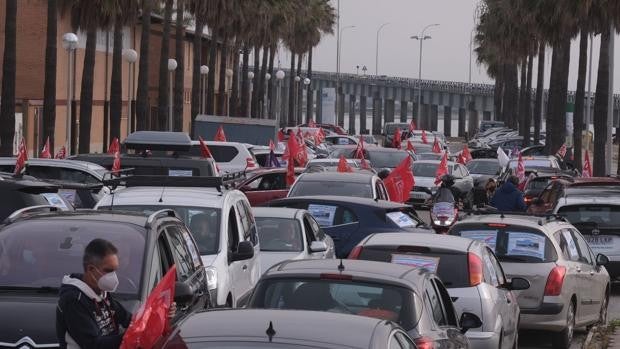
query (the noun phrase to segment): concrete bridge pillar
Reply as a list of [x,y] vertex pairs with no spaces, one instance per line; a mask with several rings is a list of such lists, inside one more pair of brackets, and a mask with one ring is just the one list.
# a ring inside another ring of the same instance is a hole
[[450,137],[451,135],[451,125],[452,111],[452,107],[450,106],[444,106],[444,128],[443,132],[446,137]]
[[360,128],[359,132],[360,134],[364,134],[367,130],[366,120],[367,120],[366,112],[367,110],[367,97],[363,95],[363,96],[360,97],[360,119],[359,128]]
[[431,105],[430,108],[431,113],[430,114],[430,120],[431,130],[434,131],[438,131],[438,105]]
[[466,127],[466,117],[467,113],[465,108],[459,108],[458,127],[458,137],[465,137]]
[[356,133],[355,120],[356,122],[356,96],[354,95],[350,95],[349,98],[349,124],[348,128],[349,134],[351,134],[355,135]]
[[430,130],[431,125],[430,120],[430,105],[426,104],[422,104],[421,113],[419,120],[420,125],[420,129],[426,130]]
[[316,101],[316,115],[315,119],[316,123],[322,123],[322,91],[320,88],[317,92]]
[[383,100],[379,97],[378,93],[374,95],[373,102],[373,112],[372,129],[372,133],[373,135],[377,135],[381,134],[382,128],[382,108]]
[[489,111],[484,111],[483,114],[483,120],[489,121],[490,119],[491,121],[491,112]]
[[473,109],[472,108],[469,112],[469,113],[468,134],[469,138],[473,137],[478,127],[479,121],[479,115],[477,110]]
[[338,109],[337,118],[337,124],[342,127],[344,126],[345,96],[344,94],[340,93],[337,100],[338,106],[337,111]]
[[405,100],[401,100],[400,105],[400,121],[404,123],[407,122],[408,106],[408,102]]
[[395,101],[392,99],[386,99],[385,102],[385,122],[394,122],[395,114]]

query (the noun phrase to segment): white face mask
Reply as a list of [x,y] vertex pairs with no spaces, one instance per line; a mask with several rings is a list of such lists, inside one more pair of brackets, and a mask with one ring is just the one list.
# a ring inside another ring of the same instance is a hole
[[103,275],[97,282],[97,284],[100,290],[108,292],[113,292],[117,289],[119,282],[116,272],[111,272],[109,273],[103,274]]

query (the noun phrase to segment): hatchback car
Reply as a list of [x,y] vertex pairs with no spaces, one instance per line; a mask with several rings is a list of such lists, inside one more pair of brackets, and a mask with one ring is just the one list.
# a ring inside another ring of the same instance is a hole
[[[285,198],[290,190],[286,180],[287,168],[274,168],[272,169],[260,169],[246,174],[247,178],[237,184],[237,188],[244,193],[252,206],[257,206],[276,199]],[[304,170],[304,168],[295,168],[295,175],[300,175]]]
[[394,233],[372,235],[363,240],[352,252],[348,258],[401,264],[426,268],[438,275],[451,296],[458,314],[468,311],[474,313],[482,320],[483,325],[466,333],[473,348],[501,348],[510,349],[518,347],[518,328],[520,312],[516,297],[511,290],[524,289],[530,286],[526,280],[518,278],[509,281],[505,276],[500,263],[487,245],[479,241],[453,236],[429,235],[431,234],[418,235]]
[[562,198],[583,196],[590,197],[599,195],[603,196],[616,195],[620,194],[620,179],[612,177],[593,177],[591,178],[581,178],[561,179],[553,181],[545,188],[533,204],[540,207],[535,207],[537,213],[541,213],[552,212],[555,207]]
[[516,292],[521,312],[520,329],[546,330],[551,334],[554,348],[569,348],[575,328],[606,322],[610,285],[610,278],[604,266],[608,261],[607,256],[594,254],[583,237],[575,227],[566,221],[551,216],[537,218],[526,215],[498,214],[472,215],[454,225],[449,234],[485,241],[491,248],[502,264],[508,278],[522,277],[530,281],[530,289]]
[[377,200],[389,200],[389,195],[382,180],[376,175],[372,173],[346,173],[332,172],[326,173],[305,173],[299,176],[288,193],[288,197],[310,196],[321,195],[344,196],[367,198]]
[[[417,161],[413,163],[413,173],[415,177],[415,185],[410,194],[410,198],[408,203],[417,206],[425,205],[432,196],[437,187],[435,184],[436,173],[441,161],[433,160],[426,160],[424,161]],[[468,170],[464,165],[453,162],[448,162],[448,172],[454,177],[455,183],[452,188],[459,194],[457,199],[461,199],[469,207],[473,206],[474,199],[473,192],[474,181]]]
[[177,280],[175,291],[175,299],[178,304],[177,311],[173,324],[182,319],[193,311],[207,307],[210,303],[206,275],[194,240],[183,223],[172,210],[161,210],[148,215],[116,211],[103,212],[90,210],[66,213],[48,209],[34,208],[15,215],[0,231],[0,300],[1,346],[11,348],[49,348],[58,346],[54,322],[59,290],[63,277],[68,273],[81,271],[84,249],[89,242],[96,238],[105,238],[117,246],[120,265],[117,271],[119,282],[115,295],[130,312],[135,312],[146,299],[151,291],[172,266],[176,264]]
[[424,269],[417,269],[406,266],[367,261],[345,260],[306,260],[284,262],[275,266],[262,276],[248,304],[248,308],[269,309],[308,310],[358,315],[378,318],[395,322],[404,328],[420,348],[469,348],[469,343],[463,333],[472,328],[479,327],[482,323],[476,315],[469,313],[462,315],[460,325],[450,296],[440,280],[436,275]]
[[292,259],[319,259],[334,258],[335,252],[333,240],[322,229],[311,215],[305,210],[281,208],[272,208],[258,207],[253,209],[259,237],[261,244],[261,258],[262,272],[266,271],[274,265],[282,261]]
[[546,173],[540,173],[536,172],[532,178],[528,178],[525,185],[524,190],[524,200],[526,205],[531,205],[535,199],[539,197],[540,195],[550,183],[559,179],[563,179],[570,180],[572,177],[555,173],[550,174]]
[[[252,152],[251,153],[252,146],[236,142],[205,141],[220,171],[224,173],[230,173],[242,171],[252,171],[260,168],[258,161]],[[189,155],[197,157],[201,157],[200,141],[192,141],[192,146]]]

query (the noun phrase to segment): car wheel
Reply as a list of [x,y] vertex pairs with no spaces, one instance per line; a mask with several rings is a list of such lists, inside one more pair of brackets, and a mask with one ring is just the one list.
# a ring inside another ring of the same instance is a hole
[[599,323],[600,325],[604,325],[607,323],[608,305],[608,301],[609,297],[606,293],[605,295],[601,306],[599,318]]
[[572,300],[567,311],[567,325],[565,329],[560,332],[553,334],[552,340],[552,344],[554,349],[569,349],[573,337],[575,322],[575,306]]

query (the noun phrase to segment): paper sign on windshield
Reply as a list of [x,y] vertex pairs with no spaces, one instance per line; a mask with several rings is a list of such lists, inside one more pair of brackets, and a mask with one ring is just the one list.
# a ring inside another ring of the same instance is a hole
[[437,271],[438,265],[440,258],[436,257],[424,256],[404,254],[392,254],[391,263],[397,264],[404,265],[416,268],[422,268],[426,269],[431,272],[436,273]]
[[313,216],[319,225],[323,227],[329,227],[334,225],[334,220],[337,207],[335,206],[326,205],[310,204],[308,208],[309,213]]
[[68,210],[69,209],[66,204],[62,199],[59,194],[55,193],[42,193],[42,194],[46,199],[50,205],[57,207],[64,211]]
[[509,232],[507,255],[514,255],[529,256],[541,259],[544,259],[545,251],[545,237],[531,233],[525,233]]
[[487,230],[483,230],[479,231],[465,231],[461,232],[461,237],[467,238],[479,241],[485,243],[494,251],[496,250],[497,236],[498,231],[496,230],[491,231]]
[[393,212],[387,213],[387,216],[396,224],[401,228],[409,227],[413,227],[416,226],[416,222],[413,219],[403,212],[397,211],[398,212]]

